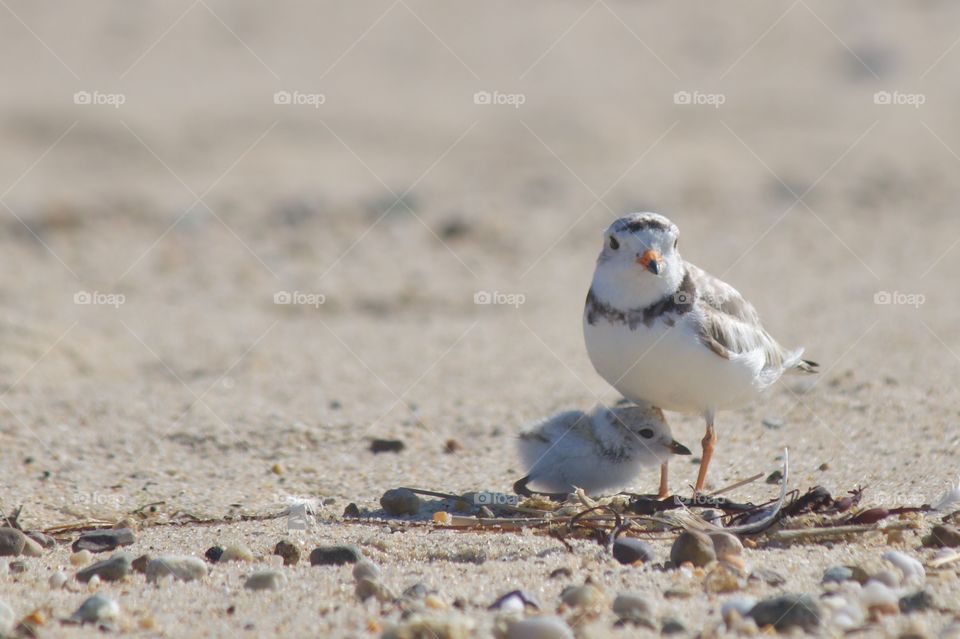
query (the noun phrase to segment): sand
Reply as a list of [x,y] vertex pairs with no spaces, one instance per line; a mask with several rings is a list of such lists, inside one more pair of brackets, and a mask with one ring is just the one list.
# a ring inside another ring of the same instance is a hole
[[[782,381],[763,401],[718,415],[720,443],[708,482],[715,488],[779,467],[778,455],[789,446],[796,489],[820,484],[838,496],[860,484],[870,504],[917,505],[931,501],[957,479],[959,331],[955,291],[960,255],[958,219],[957,8],[949,3],[729,3],[719,6],[613,2],[472,5],[435,3],[122,3],[40,5],[17,1],[1,8],[0,51],[6,59],[0,103],[3,272],[0,276],[0,432],[4,514],[23,504],[22,526],[35,530],[94,517],[114,520],[155,501],[157,522],[275,513],[297,496],[323,501],[318,524],[306,533],[288,533],[283,519],[202,526],[146,527],[132,550],[201,555],[213,543],[245,542],[266,566],[275,541],[294,534],[307,549],[322,542],[355,542],[381,566],[392,589],[424,581],[483,627],[487,605],[510,588],[525,587],[553,611],[561,587],[592,577],[610,597],[622,589],[646,592],[693,633],[717,625],[720,600],[677,573],[621,567],[590,542],[575,542],[573,552],[543,536],[390,529],[340,520],[348,502],[375,512],[382,491],[405,484],[448,491],[507,490],[521,472],[511,437],[532,419],[617,397],[592,369],[583,346],[580,315],[603,227],[625,211],[657,209],[679,224],[683,256],[736,285],[757,307],[772,334],[822,364],[819,378]],[[355,602],[349,569],[294,568],[280,593],[245,593],[241,583],[253,567],[232,564],[201,583],[148,587],[140,577],[101,589],[121,601],[125,631],[144,636],[362,636],[395,613]],[[817,594],[821,571],[834,563],[875,562],[888,544],[880,535],[847,544],[747,551],[748,562],[780,571],[790,579],[783,588],[752,585],[755,597],[784,590]],[[45,605],[53,618],[67,616],[83,599],[78,592],[48,590],[48,574],[70,564],[63,546],[0,580],[0,597],[20,616]],[[698,416],[669,414],[676,438],[695,448],[703,432]],[[632,636],[607,613],[578,631],[588,636]],[[673,489],[688,493],[697,466],[682,462],[671,468]],[[402,438],[405,451],[375,456],[367,450],[371,437]],[[96,631],[48,622],[42,636],[87,636]],[[769,498],[776,489],[759,481],[736,492],[741,500]],[[900,549],[926,560],[917,534],[909,533]],[[664,589],[691,589],[690,599],[663,600]],[[928,628],[938,631],[950,615],[929,613]],[[496,293],[501,304],[475,304],[480,292]],[[639,477],[635,490],[654,490],[656,476]],[[934,588],[956,597],[956,581],[946,579]],[[572,568],[567,579],[547,578],[559,565]],[[443,452],[451,437],[464,446],[457,454]],[[142,617],[155,618],[155,630],[137,630]],[[275,304],[278,292],[302,303]],[[665,559],[669,538],[654,542]]]

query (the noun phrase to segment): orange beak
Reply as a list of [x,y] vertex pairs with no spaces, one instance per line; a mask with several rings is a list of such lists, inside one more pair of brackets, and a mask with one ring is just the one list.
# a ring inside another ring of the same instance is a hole
[[655,275],[659,275],[662,269],[662,258],[658,252],[651,249],[649,249],[636,258],[636,263],[642,266]]

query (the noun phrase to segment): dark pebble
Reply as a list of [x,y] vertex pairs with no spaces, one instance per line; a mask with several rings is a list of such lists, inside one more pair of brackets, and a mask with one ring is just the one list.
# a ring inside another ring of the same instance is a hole
[[422,503],[421,498],[407,488],[398,488],[386,491],[380,499],[380,504],[384,511],[391,515],[412,515],[418,512]]
[[936,603],[932,594],[927,591],[920,591],[905,596],[899,599],[899,608],[902,613],[909,613],[923,611],[936,607]]
[[344,517],[359,517],[361,514],[360,510],[356,503],[350,502],[345,508],[343,514]]
[[16,560],[9,563],[9,569],[12,574],[18,574],[23,573],[27,571],[28,567],[26,562],[21,560]]
[[373,439],[370,444],[369,450],[373,453],[376,454],[388,452],[402,452],[405,448],[405,444],[402,440]]
[[923,538],[923,545],[926,547],[937,548],[948,547],[953,548],[960,547],[960,532],[955,527],[947,525],[935,525],[928,536]]
[[26,542],[25,535],[19,530],[9,527],[0,528],[0,556],[19,556],[22,552]]
[[674,565],[678,566],[687,561],[691,562],[694,566],[703,567],[716,560],[716,556],[713,543],[710,537],[703,532],[689,530],[681,533],[675,541],[671,549],[670,558]]
[[102,581],[117,581],[122,579],[130,573],[132,564],[130,554],[119,552],[109,558],[109,559],[97,562],[77,572],[76,577],[78,581],[86,583],[96,574]]
[[147,565],[151,561],[151,557],[147,554],[143,554],[132,561],[131,564],[132,569],[138,573],[145,574]]
[[90,531],[82,533],[72,546],[73,553],[83,550],[88,550],[91,552],[105,552],[114,550],[120,546],[125,546],[133,544],[136,539],[132,530],[128,528],[121,528],[119,529],[106,529]]
[[33,531],[26,533],[26,536],[39,543],[44,548],[51,548],[56,545],[56,541],[54,538],[39,531]]
[[299,547],[294,543],[287,540],[281,540],[276,545],[272,554],[283,557],[284,566],[295,565],[299,562],[301,555]]
[[224,548],[218,546],[214,546],[207,549],[204,556],[211,563],[217,563],[220,559],[224,552]]
[[761,628],[768,625],[772,626],[778,631],[783,631],[793,627],[798,627],[810,633],[820,625],[820,612],[818,603],[808,595],[787,594],[761,601],[754,606],[748,614]]
[[313,549],[309,557],[311,566],[324,565],[336,565],[353,564],[360,560],[361,556],[359,550],[353,546],[324,546]]
[[664,635],[669,635],[683,633],[686,631],[685,626],[677,620],[673,619],[667,619],[662,622],[661,633]]
[[854,579],[852,569],[846,566],[833,566],[825,570],[820,583],[841,583],[846,581],[850,581]]
[[655,554],[651,546],[645,542],[641,540],[633,538],[618,538],[613,545],[612,553],[614,558],[622,564],[632,564],[636,562],[641,562],[645,563],[654,560]]
[[775,470],[767,476],[766,480],[765,480],[767,484],[778,485],[782,482],[783,476],[782,472],[779,470]]
[[553,579],[561,577],[571,577],[572,573],[571,569],[567,567],[562,567],[555,569],[550,573],[549,578]]

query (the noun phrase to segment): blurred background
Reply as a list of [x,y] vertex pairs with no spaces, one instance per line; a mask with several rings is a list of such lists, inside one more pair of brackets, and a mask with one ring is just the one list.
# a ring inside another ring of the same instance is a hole
[[[732,283],[754,302],[772,333],[788,346],[803,345],[824,371],[818,381],[781,383],[766,402],[719,416],[721,444],[710,475],[716,486],[775,467],[783,445],[791,446],[799,480],[846,488],[861,480],[911,503],[929,499],[956,475],[960,329],[957,324],[958,221],[960,6],[950,2],[648,2],[642,1],[453,3],[415,0],[356,2],[105,1],[78,3],[1,0],[0,5],[0,136],[0,249],[5,267],[0,276],[0,455],[9,504],[25,503],[33,517],[51,522],[163,500],[169,510],[216,514],[264,508],[294,494],[363,502],[401,483],[451,490],[506,489],[522,473],[512,456],[512,435],[534,418],[616,397],[590,366],[581,338],[581,313],[602,231],[617,216],[642,209],[663,212],[679,225],[684,257]],[[702,434],[699,417],[675,415],[674,433],[693,448]],[[370,437],[400,438],[408,448],[399,455],[371,455]],[[673,471],[678,490],[692,479],[695,464]]]

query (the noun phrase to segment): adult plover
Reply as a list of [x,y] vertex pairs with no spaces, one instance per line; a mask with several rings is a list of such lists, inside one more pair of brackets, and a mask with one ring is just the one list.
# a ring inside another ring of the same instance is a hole
[[804,349],[787,350],[765,331],[753,306],[733,287],[682,259],[678,250],[679,228],[664,216],[653,213],[638,213],[619,218],[606,230],[585,306],[583,322],[586,347],[595,369],[625,397],[669,410],[701,412],[706,420],[706,432],[702,442],[703,453],[695,489],[701,491],[717,439],[714,422],[715,410],[737,406],[749,401],[778,380],[785,371],[816,373],[817,364],[800,358]]
[[[517,444],[520,455],[530,472],[514,484],[515,492],[522,495],[532,495],[526,484],[531,483],[545,492],[564,495],[579,487],[592,496],[604,491],[619,490],[629,485],[643,467],[660,465],[663,469],[672,454],[690,455],[690,450],[674,440],[661,410],[648,405],[632,405],[625,403],[612,408],[598,406],[588,414],[581,411],[570,411],[557,414],[537,424],[519,436]],[[666,497],[666,484],[660,485],[660,497]]]

